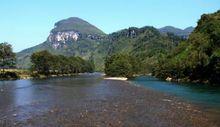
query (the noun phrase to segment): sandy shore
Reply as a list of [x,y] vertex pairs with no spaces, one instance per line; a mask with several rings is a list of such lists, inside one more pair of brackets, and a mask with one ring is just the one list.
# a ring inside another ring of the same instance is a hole
[[[84,87],[76,90],[87,94],[82,97],[74,97],[77,95],[68,94],[66,95],[67,92],[59,92],[59,88],[50,90],[50,95],[54,94],[54,100],[41,101],[28,105],[22,105],[18,107],[14,107],[11,109],[5,109],[1,110],[0,120],[0,124],[9,127],[13,126],[20,127],[28,126],[29,127],[79,127],[83,126],[90,127],[151,127],[216,127],[220,126],[218,116],[211,115],[204,112],[199,108],[176,98],[165,94],[146,89],[132,85],[128,82],[107,79],[100,82],[100,84],[93,87]],[[60,88],[70,91],[70,88]],[[40,92],[44,92],[43,87]],[[65,99],[61,97],[66,96]]]
[[109,80],[114,80],[123,81],[127,81],[129,79],[125,77],[104,77],[104,79]]

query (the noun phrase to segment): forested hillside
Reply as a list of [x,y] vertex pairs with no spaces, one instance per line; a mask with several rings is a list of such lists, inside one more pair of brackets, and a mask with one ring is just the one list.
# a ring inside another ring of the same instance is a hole
[[183,39],[170,33],[166,35],[167,36],[161,34],[156,28],[147,26],[148,27],[138,28],[132,27],[132,28],[121,30],[121,31],[110,34],[109,37],[110,43],[109,41],[108,45],[105,44],[106,48],[108,52],[108,56],[109,56],[120,53],[121,54],[128,54],[133,57],[134,57],[136,61],[138,64],[136,69],[136,73],[144,74],[147,73],[151,73],[153,68],[154,68],[157,63],[160,56],[166,54],[172,50],[173,48],[177,46],[179,42],[183,40]]
[[199,82],[216,83],[220,83],[220,27],[220,11],[212,14],[206,14],[202,15],[199,21],[197,26],[193,32],[187,40],[182,42],[168,55],[159,59],[159,63],[157,67],[154,72],[157,77],[164,78],[170,77],[176,80],[190,81]]

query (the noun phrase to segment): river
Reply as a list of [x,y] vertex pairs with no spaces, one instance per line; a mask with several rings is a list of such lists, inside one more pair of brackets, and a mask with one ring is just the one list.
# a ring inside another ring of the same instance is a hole
[[204,110],[206,110],[215,111],[220,113],[220,87],[208,86],[210,85],[202,84],[189,84],[191,83],[186,84],[182,83],[178,83],[162,81],[156,78],[149,76],[140,76],[131,81],[138,86],[142,86],[148,89],[150,89],[166,93],[179,97],[189,102],[204,108]]
[[26,126],[31,127],[37,127],[60,126],[64,127],[81,126],[140,126],[163,127],[177,126],[181,125],[181,127],[216,127],[220,124],[218,121],[220,115],[218,111],[219,101],[219,88],[209,88],[197,86],[176,85],[176,84],[164,82],[151,77],[139,77],[131,81],[123,81],[107,80],[103,79],[102,74],[87,74],[71,77],[61,77],[33,80],[0,81],[0,126],[6,127],[10,127],[14,126],[18,127],[22,127]]

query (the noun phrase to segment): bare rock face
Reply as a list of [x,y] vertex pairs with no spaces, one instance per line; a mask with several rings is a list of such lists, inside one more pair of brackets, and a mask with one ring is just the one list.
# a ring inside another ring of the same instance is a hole
[[55,49],[61,48],[64,47],[68,47],[67,42],[75,43],[76,41],[76,43],[81,39],[99,40],[100,40],[104,39],[104,36],[97,35],[87,34],[82,34],[78,32],[71,30],[73,31],[66,31],[54,32],[56,33],[52,32],[51,32],[47,40],[47,42],[51,43],[52,47]]
[[48,42],[52,43],[52,47],[55,49],[56,49],[62,46],[63,44],[64,46],[67,41],[76,42],[79,38],[80,34],[78,32],[72,31],[64,31],[66,32],[62,32],[50,33],[50,34],[48,38]]
[[47,37],[47,42],[55,49],[60,49],[68,47],[70,48],[72,47],[70,47],[72,43],[77,43],[81,41],[79,40],[86,40],[87,43],[91,42],[91,40],[100,40],[103,35],[104,37],[105,33],[93,25],[89,23],[88,22],[76,17],[70,17],[70,18],[59,21],[56,23],[55,24],[53,29],[52,29],[50,34],[48,38]]

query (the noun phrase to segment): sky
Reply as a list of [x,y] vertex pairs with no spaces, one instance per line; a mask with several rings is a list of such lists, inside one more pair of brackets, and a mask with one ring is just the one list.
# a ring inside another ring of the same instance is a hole
[[134,26],[136,27],[151,26],[158,28],[166,26],[172,26],[184,29],[185,28],[191,26],[196,26],[197,22],[202,14],[207,13],[212,13],[220,9],[220,0],[107,0],[39,0],[0,0],[0,42],[8,42],[12,45],[15,52],[18,52],[22,50],[39,44],[45,41],[54,25],[57,21],[71,17],[78,17],[87,21],[96,26],[100,29],[106,33],[110,33],[126,28]]

